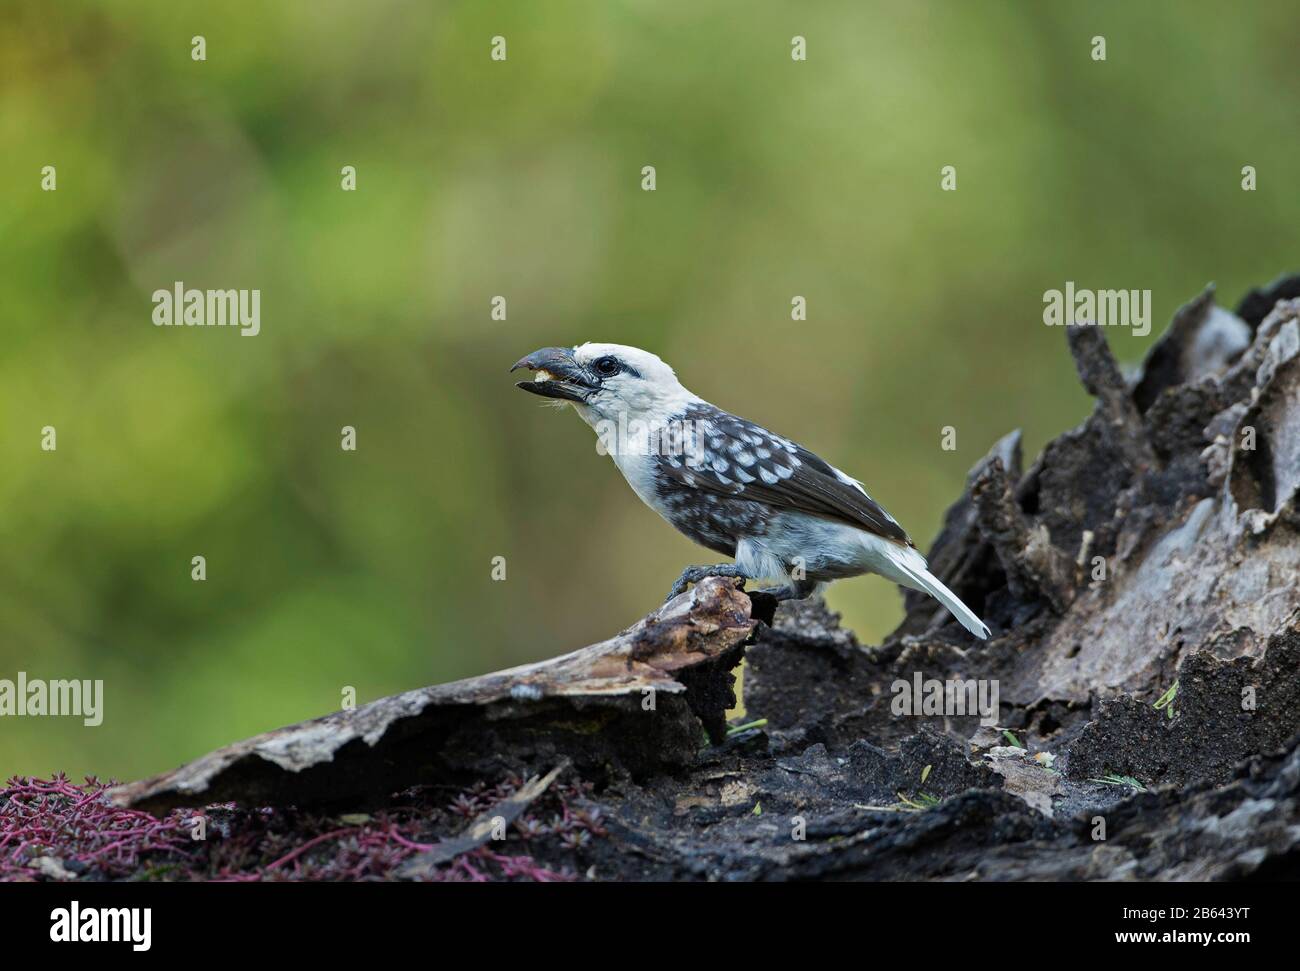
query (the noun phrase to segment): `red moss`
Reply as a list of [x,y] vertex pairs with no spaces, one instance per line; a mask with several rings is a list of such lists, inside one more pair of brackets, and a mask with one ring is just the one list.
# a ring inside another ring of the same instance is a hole
[[40,873],[32,865],[42,857],[53,857],[64,869],[78,875],[90,873],[111,879],[125,878],[139,872],[144,857],[161,853],[180,860],[189,860],[195,849],[179,812],[161,820],[145,812],[112,807],[101,794],[109,785],[89,776],[79,787],[61,773],[48,780],[13,777],[0,792],[0,880],[32,880]]
[[[523,785],[521,778],[511,777],[493,785],[481,782],[447,802],[436,800],[429,789],[414,789],[395,795],[392,807],[354,821],[300,811],[292,807],[243,809],[231,804],[207,806],[203,811],[177,810],[162,819],[143,812],[115,807],[103,795],[110,784],[91,778],[76,786],[61,774],[47,781],[13,777],[0,792],[0,881],[50,879],[39,863],[44,856],[58,863],[45,865],[85,879],[256,881],[347,881],[388,879],[405,860],[464,830],[468,821],[488,811]],[[575,805],[585,799],[589,785],[557,783],[510,828],[508,839],[464,853],[437,869],[429,879],[470,882],[509,880],[546,882],[578,879],[568,866],[557,870],[538,862],[530,851],[548,850],[551,856],[573,856],[605,833],[599,810]],[[201,815],[206,819],[206,839],[191,839],[195,818]]]

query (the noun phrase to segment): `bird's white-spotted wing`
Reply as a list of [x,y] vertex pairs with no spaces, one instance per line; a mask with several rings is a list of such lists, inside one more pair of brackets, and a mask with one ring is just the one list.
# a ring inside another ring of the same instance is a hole
[[656,472],[677,486],[740,498],[837,520],[906,545],[914,545],[900,525],[854,481],[802,446],[709,404],[692,405],[681,417],[683,428],[680,453],[661,456]]

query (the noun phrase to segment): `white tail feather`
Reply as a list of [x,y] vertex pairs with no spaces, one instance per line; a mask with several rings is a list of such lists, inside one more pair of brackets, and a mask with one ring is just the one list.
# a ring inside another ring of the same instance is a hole
[[990,631],[986,624],[937,578],[925,568],[923,558],[917,553],[914,560],[910,556],[906,562],[900,557],[893,557],[893,563],[913,582],[904,584],[928,593],[946,607],[963,626],[979,639],[984,640],[990,636]]

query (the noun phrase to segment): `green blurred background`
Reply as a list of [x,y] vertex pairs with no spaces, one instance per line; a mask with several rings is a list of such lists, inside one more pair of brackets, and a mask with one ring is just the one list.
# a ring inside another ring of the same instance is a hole
[[[1152,289],[1154,334],[1108,333],[1121,360],[1137,361],[1177,306],[1214,280],[1225,303],[1299,261],[1297,4],[1192,2],[545,2],[55,3],[3,1],[0,19],[0,677],[103,678],[107,700],[101,728],[68,718],[0,718],[0,773],[151,774],[239,737],[339,708],[345,684],[362,700],[554,655],[608,635],[653,607],[683,566],[713,560],[639,504],[581,422],[514,390],[506,367],[535,347],[594,339],[638,344],[660,353],[695,392],[802,442],[858,476],[926,548],[971,465],[1007,429],[1024,428],[1028,456],[1088,412],[1060,332],[1042,325],[1043,290],[1065,286]],[[262,289],[262,334],[152,326],[150,293],[179,279],[194,287]],[[869,577],[837,584],[829,598],[865,639],[880,639],[902,615],[896,587]],[[40,192],[40,168],[57,165],[58,191]],[[957,166],[958,191],[940,192],[940,167]],[[358,452],[340,450],[341,426],[358,428]],[[38,448],[43,425],[58,428],[58,452]],[[341,166],[357,167],[358,191],[340,191]],[[793,295],[808,298],[809,320],[790,321]],[[490,320],[489,300],[507,296],[508,321]],[[645,164],[658,167],[658,191],[639,188]],[[508,61],[489,60],[495,34],[507,37]],[[208,558],[207,582],[189,579],[195,554]],[[790,59],[794,34],[808,38],[808,61]],[[1240,189],[1245,164],[1258,168],[1258,192]],[[206,37],[207,62],[190,60],[194,34]],[[940,449],[942,426],[957,427],[957,450]],[[1096,34],[1107,38],[1107,62],[1089,57]],[[507,580],[491,580],[496,555],[507,557]]]

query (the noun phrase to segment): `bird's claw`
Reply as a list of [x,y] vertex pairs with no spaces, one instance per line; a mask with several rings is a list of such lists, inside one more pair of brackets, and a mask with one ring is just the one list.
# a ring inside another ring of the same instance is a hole
[[782,586],[762,589],[754,592],[771,596],[779,603],[794,600],[804,600],[813,594],[817,587],[817,582],[804,578],[798,580],[792,579],[790,583]]
[[697,583],[706,578],[712,576],[747,579],[746,575],[734,564],[719,564],[711,566],[699,566],[686,568],[673,585],[665,599],[665,603],[684,593],[689,585]]

